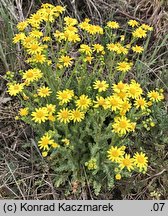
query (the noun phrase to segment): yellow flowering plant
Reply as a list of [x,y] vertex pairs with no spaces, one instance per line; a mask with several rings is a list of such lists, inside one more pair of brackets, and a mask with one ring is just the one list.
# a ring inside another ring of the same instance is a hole
[[[87,19],[79,23],[76,19],[63,15],[66,9],[60,5],[56,6],[49,4],[42,4],[41,8],[27,19],[17,25],[19,33],[14,36],[13,43],[20,43],[25,53],[26,61],[28,68],[23,71],[19,71],[20,80],[17,82],[13,80],[13,76],[9,77],[8,92],[11,96],[18,96],[21,102],[22,107],[18,113],[19,118],[33,127],[37,135],[37,143],[43,157],[47,158],[49,163],[54,171],[56,176],[54,180],[56,186],[65,185],[69,178],[74,182],[78,181],[82,185],[86,183],[86,175],[87,177],[87,182],[94,187],[95,193],[99,193],[102,185],[106,184],[109,188],[113,187],[114,182],[122,178],[131,176],[132,172],[139,172],[146,173],[148,165],[148,158],[143,148],[135,147],[134,142],[137,131],[145,128],[143,122],[152,117],[153,110],[163,99],[163,95],[162,90],[158,89],[147,92],[143,90],[140,84],[133,78],[126,82],[125,75],[133,69],[135,61],[140,58],[141,53],[145,51],[145,42],[141,40],[147,37],[149,32],[152,31],[152,27],[133,20],[128,21],[127,26],[130,31],[122,30],[120,24],[112,19],[103,27],[91,24],[91,20]],[[155,126],[151,119],[151,127]]]

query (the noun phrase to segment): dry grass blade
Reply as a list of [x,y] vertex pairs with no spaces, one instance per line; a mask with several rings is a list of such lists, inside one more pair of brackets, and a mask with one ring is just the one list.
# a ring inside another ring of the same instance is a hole
[[25,200],[25,197],[16,179],[14,173],[10,167],[9,163],[6,161],[5,161],[8,168],[16,184],[21,195],[24,200]]

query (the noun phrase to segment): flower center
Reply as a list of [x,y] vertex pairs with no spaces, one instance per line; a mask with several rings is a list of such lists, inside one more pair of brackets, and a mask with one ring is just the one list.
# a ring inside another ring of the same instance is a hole
[[38,111],[36,115],[38,119],[39,118],[42,118],[44,115],[43,111]]
[[124,89],[124,84],[122,83],[118,83],[117,88],[118,86],[119,91],[120,90]]
[[48,145],[49,141],[49,139],[48,138],[44,138],[42,141],[42,145],[44,146]]
[[158,94],[154,92],[153,94],[152,92],[152,97],[156,99],[158,98]]
[[105,100],[104,99],[100,99],[98,102],[99,105],[105,105]]
[[32,72],[28,72],[27,74],[27,78],[32,78],[34,74]]
[[80,112],[79,111],[75,111],[73,114],[75,118],[80,118]]
[[81,105],[85,105],[86,104],[86,100],[84,99],[80,99],[80,103]]
[[122,128],[126,128],[127,126],[127,122],[123,120],[121,122],[120,120],[119,126]]
[[139,105],[143,106],[145,104],[144,100],[140,99],[139,98],[138,103]]
[[123,163],[125,166],[129,166],[131,163],[129,159],[125,159],[124,158]]
[[119,155],[118,151],[117,150],[113,150],[111,154],[112,154],[113,157],[118,157]]
[[136,94],[136,89],[134,88],[130,88],[130,93],[134,95]]
[[31,49],[35,51],[36,50],[38,49],[38,45],[36,44],[32,44],[31,47]]
[[41,92],[43,94],[48,94],[48,90],[46,89],[42,89]]
[[126,63],[122,63],[121,62],[120,67],[124,69],[127,68],[127,64]]
[[140,156],[137,158],[138,163],[142,163],[142,165],[145,161],[144,162],[144,157]]
[[62,118],[66,119],[67,117],[68,119],[68,112],[67,111],[63,111],[61,114]]
[[67,99],[68,98],[68,94],[66,93],[62,93],[61,95],[62,99]]
[[19,90],[19,86],[14,86],[14,90]]
[[103,88],[105,86],[101,83],[99,83],[98,86],[98,88]]

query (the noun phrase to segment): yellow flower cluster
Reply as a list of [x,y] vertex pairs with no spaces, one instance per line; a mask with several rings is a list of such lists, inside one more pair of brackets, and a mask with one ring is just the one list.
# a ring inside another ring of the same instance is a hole
[[[14,36],[13,41],[15,43],[21,42],[22,45],[26,50],[29,56],[27,60],[28,63],[38,63],[42,64],[44,63],[51,64],[51,62],[48,58],[46,54],[46,50],[49,46],[45,42],[51,41],[51,37],[45,33],[41,31],[41,27],[43,26],[44,22],[48,22],[52,24],[55,20],[57,18],[65,11],[65,8],[61,6],[54,6],[50,4],[46,3],[47,4],[43,4],[41,8],[35,13],[31,15],[31,17],[24,21],[19,23],[17,27],[20,32]],[[26,30],[31,29],[31,32]]]
[[[20,33],[16,34],[13,40],[14,44],[20,42],[26,51],[28,55],[26,62],[35,65],[33,64],[51,65],[53,61],[57,63],[56,65],[59,69],[71,67],[77,59],[69,55],[64,49],[56,54],[58,60],[53,56],[54,52],[57,53],[57,46],[55,46],[56,43],[60,44],[60,47],[65,47],[69,50],[76,43],[80,43],[84,41],[80,46],[78,51],[82,56],[84,53],[83,62],[91,64],[94,59],[96,60],[97,55],[111,55],[110,52],[114,52],[118,55],[122,55],[126,57],[129,53],[133,52],[139,54],[143,52],[144,48],[141,46],[136,44],[137,38],[144,38],[147,36],[147,32],[152,30],[153,28],[145,24],[140,25],[136,20],[129,20],[128,25],[135,29],[132,30],[132,37],[130,43],[125,43],[125,35],[120,35],[120,42],[115,35],[114,40],[110,41],[106,44],[95,43],[85,42],[84,38],[88,37],[92,37],[96,39],[97,35],[108,37],[112,30],[119,31],[120,26],[118,22],[114,21],[108,21],[104,28],[100,26],[91,24],[90,19],[86,18],[82,23],[78,23],[77,19],[69,17],[68,16],[63,18],[63,22],[58,25],[55,30],[52,27],[55,21],[58,22],[58,18],[65,10],[65,8],[59,5],[57,7],[47,3],[46,4],[42,4],[41,8],[35,13],[31,15],[31,17],[24,21],[19,23],[17,27]],[[128,62],[126,58],[123,59],[118,62],[116,59],[115,65],[115,69],[120,72],[127,72],[131,70],[134,62]],[[23,76],[25,77],[30,76],[31,83],[35,77],[28,72]],[[49,28],[51,32],[41,30],[43,28]],[[50,53],[50,48],[52,51],[52,56]]]
[[70,140],[66,138],[65,138],[61,140],[60,139],[60,144],[58,144],[58,143],[54,141],[53,137],[54,133],[51,131],[47,132],[41,137],[42,138],[38,141],[38,145],[39,147],[42,151],[43,158],[44,157],[46,157],[49,153],[50,150],[58,148],[63,144],[63,145],[68,146],[70,144]]
[[49,149],[51,145],[53,148],[56,148],[60,146],[55,142],[53,141],[55,140],[51,139],[51,137],[47,132],[40,140],[38,143],[39,148],[44,150],[46,151],[50,150]]
[[[29,66],[23,71],[19,71],[20,82],[13,81],[13,72],[7,72],[6,76],[9,78],[8,91],[9,95],[14,96],[18,96],[22,101],[22,108],[19,109],[17,119],[20,119],[31,125],[40,132],[40,136],[38,145],[44,157],[57,151],[61,154],[70,154],[75,155],[77,151],[81,151],[82,161],[87,161],[84,165],[90,170],[96,172],[99,165],[98,152],[102,152],[104,158],[107,150],[108,158],[116,167],[114,173],[116,180],[120,180],[123,174],[121,170],[130,172],[136,170],[144,173],[147,169],[148,158],[141,152],[137,152],[132,156],[125,151],[126,147],[119,142],[117,146],[113,146],[108,150],[107,140],[102,142],[104,153],[98,139],[107,132],[111,139],[122,140],[122,135],[127,140],[129,134],[141,127],[155,126],[153,119],[146,123],[145,116],[149,114],[151,106],[157,103],[164,99],[162,90],[158,89],[146,92],[141,87],[139,83],[135,80],[124,82],[124,77],[127,72],[134,72],[134,59],[139,58],[144,50],[146,46],[142,45],[142,39],[147,37],[149,31],[153,28],[145,24],[141,24],[135,20],[129,20],[127,24],[128,31],[118,35],[121,31],[121,27],[119,23],[113,20],[108,21],[104,27],[91,24],[91,20],[87,18],[80,22],[76,19],[71,17],[62,15],[66,8],[61,6],[54,6],[48,3],[42,4],[41,8],[27,19],[17,25],[19,33],[14,36],[13,43],[20,43],[24,50],[26,55],[26,62]],[[96,151],[92,150],[92,144],[96,144]],[[84,145],[78,145],[82,140]],[[77,138],[82,136],[81,140]],[[86,156],[84,159],[82,153]],[[127,40],[127,33],[129,36]]]
[[125,153],[126,146],[117,147],[113,147],[113,145],[107,152],[107,156],[109,160],[116,164],[119,169],[119,171],[117,168],[117,172],[121,172],[124,168],[128,170],[130,172],[137,169],[141,172],[146,172],[148,164],[148,159],[145,155],[144,153],[140,152],[141,153],[136,152],[132,158],[131,158],[130,154]]
[[[128,118],[127,114],[131,112],[132,109],[143,112],[147,111],[148,107],[154,103],[164,99],[162,91],[151,91],[147,93],[148,100],[143,96],[144,94],[142,89],[138,83],[134,80],[131,80],[130,84],[121,82],[112,85],[113,93],[109,95],[109,84],[104,80],[96,80],[93,84],[93,88],[97,93],[95,98],[89,98],[88,95],[83,94],[79,96],[75,95],[73,90],[67,89],[57,92],[55,96],[55,100],[57,98],[59,106],[65,106],[59,108],[56,115],[55,105],[51,104],[48,104],[44,107],[39,107],[34,110],[31,114],[33,122],[40,123],[44,122],[48,120],[53,121],[57,120],[65,124],[71,121],[76,122],[81,122],[85,117],[85,115],[89,108],[93,109],[102,107],[104,110],[108,110],[115,114],[114,121],[112,124],[112,131],[120,135],[124,135],[129,132],[133,132],[136,127],[136,122]],[[49,98],[52,92],[49,87],[43,86],[37,89],[36,97]],[[9,84],[9,88],[8,91],[10,95],[15,95],[23,91],[23,84]],[[23,73],[23,77],[29,82],[31,81],[32,77],[28,76],[24,77],[27,72]],[[99,94],[105,92],[109,96],[104,97]],[[73,108],[68,109],[69,103],[72,107],[73,102]],[[24,116],[24,113],[19,115]],[[33,71],[28,70],[29,73]]]
[[85,166],[89,169],[87,170],[93,170],[97,169],[96,159],[94,158],[91,159],[87,162],[85,162]]
[[99,35],[103,34],[103,28],[97,25],[93,25],[89,23],[90,21],[90,19],[86,18],[84,21],[79,24],[79,27],[83,30],[90,34],[90,35],[101,34]]

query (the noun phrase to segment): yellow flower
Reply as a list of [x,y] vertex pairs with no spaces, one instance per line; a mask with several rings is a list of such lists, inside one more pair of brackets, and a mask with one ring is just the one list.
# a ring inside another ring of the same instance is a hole
[[56,18],[60,15],[59,14],[57,11],[56,12],[54,7],[52,4],[52,7],[40,8],[42,9],[38,10],[38,13],[41,14],[42,19],[46,22],[52,22],[50,23],[54,22],[55,18]]
[[75,109],[77,110],[73,109],[71,112],[71,120],[75,121],[74,122],[78,121],[76,122],[81,122],[84,118],[84,112],[79,111],[81,110]]
[[93,51],[97,52],[98,53],[103,52],[104,51],[104,47],[100,44],[94,44],[92,45],[93,47]]
[[125,54],[123,55],[128,54],[128,49],[124,47],[119,43],[116,43],[116,50],[115,50],[117,54]]
[[31,60],[31,62],[39,63],[43,64],[42,63],[46,62],[46,58],[45,55],[38,53],[37,54],[33,56],[30,60]]
[[116,51],[118,48],[116,44],[112,43],[108,44],[107,45],[107,49],[110,51]]
[[42,154],[43,157],[46,157],[48,155],[48,151],[43,151]]
[[22,116],[27,116],[28,114],[28,108],[21,108],[19,111],[19,115]]
[[92,99],[88,98],[88,96],[83,94],[83,96],[82,94],[76,102],[77,109],[78,108],[82,110],[86,110],[91,104],[91,100]]
[[109,86],[110,85],[106,83],[108,82],[104,81],[96,80],[93,85],[94,90],[95,89],[98,89],[98,92],[101,92],[106,91]]
[[60,110],[57,115],[57,119],[61,122],[65,123],[65,124],[70,122],[71,118],[71,111],[66,108],[64,108]]
[[28,20],[27,20],[30,25],[35,28],[39,28],[40,24],[43,20],[43,18],[40,13],[34,13],[36,14],[32,14]]
[[121,174],[119,173],[115,175],[115,179],[118,180],[122,179],[121,178]]
[[24,101],[29,100],[29,98],[24,92],[23,94],[22,97],[23,95],[23,100],[26,100]]
[[126,48],[129,49],[131,48],[131,44],[130,43],[126,45]]
[[138,38],[144,38],[148,35],[147,34],[146,30],[145,30],[140,27],[138,28],[134,31],[132,33],[133,37]]
[[69,17],[65,17],[64,20],[66,25],[69,26],[73,26],[77,24],[78,24],[78,23],[77,19]]
[[129,26],[134,27],[136,27],[140,24],[135,20],[129,20],[128,23]]
[[69,31],[68,31],[64,32],[64,34],[65,36],[69,42],[75,42],[73,43],[78,42],[81,40],[79,36],[79,35]]
[[136,108],[141,108],[143,110],[147,108],[148,106],[147,102],[144,98],[140,97],[135,99],[135,104],[134,104]]
[[107,156],[109,160],[111,160],[113,162],[118,162],[121,156],[122,157],[125,153],[125,152],[120,146],[119,148],[115,147],[112,146],[107,152],[108,154],[108,156]]
[[43,36],[43,33],[41,31],[37,30],[34,30],[30,32],[29,35],[31,37],[39,38]]
[[50,60],[48,60],[46,61],[48,66],[52,64],[52,61]]
[[57,143],[53,141],[51,143],[51,147],[53,148],[57,148],[61,146]]
[[103,34],[103,28],[99,27],[101,26],[95,25],[90,25],[92,24],[88,25],[87,29],[86,30],[89,34],[93,35],[98,34]]
[[23,48],[29,48],[30,45],[36,43],[37,43],[36,39],[33,37],[28,36],[26,37],[21,41],[23,46],[25,47]]
[[84,22],[89,23],[91,20],[89,18],[85,18],[84,21]]
[[32,69],[30,69],[24,72],[22,76],[23,80],[24,78],[26,82],[33,82],[34,80],[38,81],[36,80],[40,79],[43,75],[40,69],[36,68]]
[[145,30],[150,31],[154,30],[152,29],[154,28],[146,24],[142,24],[141,27],[142,28]]
[[95,103],[94,108],[97,108],[101,106],[105,109],[107,109],[108,106],[107,103],[106,99],[101,96],[96,96],[96,101],[92,101]]
[[118,29],[119,27],[119,26],[118,22],[114,21],[109,21],[108,23],[107,21],[107,26],[113,29]]
[[136,83],[136,81],[134,80],[132,80],[130,85],[128,87],[128,95],[129,97],[134,99],[137,98],[138,98],[142,95],[143,91],[141,87],[140,88],[140,84]]
[[42,107],[43,108],[36,108],[34,113],[33,111],[31,115],[34,117],[31,119],[38,123],[41,123],[46,121],[48,116],[48,113],[46,108]]
[[155,126],[155,123],[154,122],[150,122],[150,126],[153,127]]
[[45,150],[49,150],[49,145],[54,141],[50,138],[52,137],[47,133],[42,137],[41,138],[38,142],[38,144],[39,148]]
[[36,91],[38,91],[38,95],[41,97],[45,97],[50,96],[50,95],[52,92],[50,88],[48,87],[43,86],[41,87]]
[[163,100],[164,98],[163,94],[154,90],[152,91],[150,91],[147,95],[149,99],[153,102],[156,101],[157,102]]
[[122,61],[124,62],[120,62],[116,65],[118,65],[116,68],[117,70],[123,72],[127,72],[131,69],[132,65],[133,64],[126,61]]
[[51,41],[51,37],[46,36],[42,38],[42,41],[45,42]]
[[121,80],[119,83],[115,84],[113,84],[112,88],[114,92],[118,93],[121,92],[126,92],[128,87],[128,85],[127,84],[122,82]]
[[113,94],[113,95],[118,97],[123,100],[127,100],[128,96],[127,92],[125,91],[120,91],[120,92]]
[[147,103],[148,107],[152,106],[152,101],[148,101]]
[[53,35],[54,35],[54,36],[59,42],[66,39],[66,37],[64,33],[57,30],[56,31]]
[[135,166],[137,166],[140,170],[141,171],[144,169],[146,172],[148,164],[148,159],[145,155],[145,154],[141,152],[140,153],[136,152],[138,153],[135,153],[134,157],[132,158],[134,158],[134,162]]
[[80,47],[79,51],[86,54],[87,55],[91,55],[92,51],[92,50],[89,46],[85,44],[81,44]]
[[89,62],[90,65],[93,58],[92,56],[87,56],[84,58],[84,62]]
[[46,8],[44,9],[53,8],[55,7],[51,4],[49,3],[43,3],[41,6],[41,8]]
[[46,107],[49,114],[53,114],[55,112],[56,106],[56,105],[51,104],[47,104]]
[[77,33],[78,31],[78,29],[76,27],[72,26],[66,26],[65,28],[64,26],[64,31],[68,33]]
[[70,140],[66,138],[65,138],[61,140],[65,145],[69,145],[70,144]]
[[19,120],[19,116],[15,116],[15,120]]
[[125,39],[125,35],[121,35],[120,37],[120,41],[124,41]]
[[59,58],[59,62],[63,64],[64,67],[67,67],[72,66],[72,62],[73,58],[70,57],[66,55],[67,56],[62,56]]
[[131,126],[133,126],[129,119],[128,119],[124,116],[120,116],[122,117],[117,117],[114,119],[114,123],[112,124],[113,130],[111,131],[115,131],[114,132],[119,134],[120,135],[124,135],[128,132],[132,131],[135,129]]
[[44,50],[44,47],[40,45],[40,44],[36,42],[36,43],[29,44],[27,51],[29,55],[30,53],[31,55],[34,54],[32,55],[40,53]]
[[120,158],[118,162],[119,164],[120,169],[124,169],[126,167],[129,172],[134,169],[134,159],[132,158],[130,158],[130,154],[125,154],[125,156]]
[[55,6],[54,9],[55,11],[60,13],[61,14],[65,11],[65,7],[63,7],[59,5]]
[[28,26],[28,22],[26,21],[21,21],[23,22],[19,22],[17,25],[17,29],[20,31],[24,31],[24,29]]
[[79,27],[83,30],[87,30],[89,28],[90,24],[89,23],[85,21],[86,22],[81,22],[79,25]]
[[142,53],[144,49],[143,47],[136,45],[137,46],[133,46],[132,49],[134,52],[138,53]]
[[50,113],[48,116],[48,120],[52,122],[56,121],[55,120],[55,116],[54,116]]
[[111,108],[112,110],[113,111],[117,111],[115,110],[120,109],[120,106],[122,101],[119,97],[115,96],[110,96],[106,98],[106,100],[108,108]]
[[65,104],[63,103],[68,103],[72,98],[74,95],[74,91],[73,90],[65,89],[67,90],[59,91],[57,93],[57,97],[60,102],[61,105]]
[[13,39],[13,43],[17,43],[24,40],[25,36],[26,37],[24,33],[18,33],[20,34],[16,34]]
[[122,101],[121,101],[119,109],[120,111],[120,115],[125,115],[126,112],[130,110],[131,106],[131,105],[128,100],[124,100]]
[[15,83],[17,84],[10,83],[8,86],[8,90],[6,91],[10,94],[8,95],[15,96],[19,93],[22,92],[23,88],[23,84],[19,84]]

